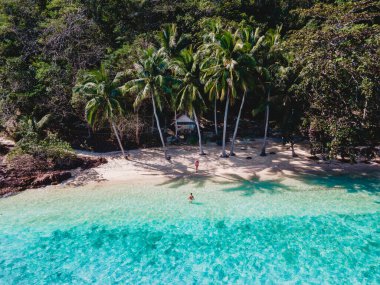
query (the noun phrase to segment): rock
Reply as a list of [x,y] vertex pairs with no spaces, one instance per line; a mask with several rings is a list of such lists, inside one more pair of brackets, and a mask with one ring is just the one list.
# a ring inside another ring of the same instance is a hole
[[7,146],[0,143],[0,154],[4,154],[4,155],[8,153],[10,150]]
[[15,194],[29,188],[34,188],[54,184],[58,184],[72,177],[72,175],[69,169],[74,169],[80,167],[84,170],[95,167],[108,162],[105,158],[80,157],[74,157],[67,160],[53,161],[40,158],[36,158],[30,155],[21,155],[7,162],[0,154],[0,197],[5,197],[11,194]]
[[103,164],[107,163],[107,159],[103,157],[98,157],[100,158],[83,158],[83,163],[81,167],[83,169],[87,169],[96,167]]
[[65,170],[74,169],[79,167],[83,165],[84,161],[80,158],[76,156],[69,156],[62,158],[58,158],[53,161],[54,165],[54,169],[59,170]]
[[67,171],[63,172],[58,172],[42,174],[42,175],[37,177],[31,184],[34,187],[42,186],[47,185],[53,184],[54,185],[58,184],[72,177],[71,172]]

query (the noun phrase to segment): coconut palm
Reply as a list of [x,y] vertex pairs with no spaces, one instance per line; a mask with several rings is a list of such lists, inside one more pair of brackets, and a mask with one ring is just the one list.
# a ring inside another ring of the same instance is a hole
[[[222,29],[221,19],[207,19],[204,24],[203,35],[203,40],[204,44],[198,53],[198,57],[206,58],[210,55],[211,49],[211,45],[215,44],[216,39],[216,35],[219,34]],[[219,100],[218,96],[219,92],[216,92],[217,86],[211,88],[209,95],[209,100],[213,102],[214,110],[214,119],[215,135],[218,136],[218,132],[217,111],[217,101]]]
[[182,110],[186,111],[193,116],[197,127],[199,142],[199,152],[201,156],[205,154],[203,150],[199,120],[198,121],[197,111],[199,114],[205,106],[205,104],[201,93],[202,87],[199,77],[200,74],[199,65],[193,52],[192,47],[188,47],[190,48],[182,50],[179,56],[172,62],[171,67],[173,68],[175,76],[179,79],[180,85],[178,89],[178,97],[177,106],[178,110]]
[[235,156],[234,150],[236,138],[240,120],[241,114],[245,101],[246,96],[248,92],[253,90],[254,86],[258,84],[259,79],[259,75],[261,68],[257,66],[257,61],[255,58],[256,54],[260,47],[263,41],[264,37],[259,35],[259,31],[258,27],[255,31],[249,27],[245,27],[239,30],[239,36],[243,46],[240,52],[245,57],[245,61],[243,67],[240,72],[240,76],[238,84],[243,93],[238,115],[236,122],[230,149],[230,156]]
[[278,49],[280,43],[281,37],[281,32],[282,26],[278,26],[275,30],[271,29],[266,33],[265,40],[265,45],[267,49],[264,59],[264,64],[269,67],[266,70],[266,76],[267,96],[265,114],[265,121],[264,138],[260,156],[266,156],[266,149],[268,128],[269,122],[270,100],[273,76],[277,71],[277,70],[281,69],[281,65],[279,62],[282,58],[281,54]]
[[164,25],[162,29],[159,33],[158,35],[158,39],[160,46],[160,51],[165,53],[169,58],[173,58],[179,55],[182,49],[186,48],[190,42],[189,37],[188,35],[184,34],[179,34],[179,32],[176,24],[172,23],[174,24],[168,24]]
[[[178,30],[177,25],[173,23],[174,24],[168,24],[164,25],[162,29],[158,34],[158,41],[160,45],[160,52],[164,53],[167,57],[170,60],[180,55],[181,50],[185,48],[189,44],[190,40],[188,35],[184,34],[180,34]],[[177,114],[177,108],[175,107],[175,103],[177,100],[177,93],[172,93],[170,99],[171,107],[174,111],[175,132],[175,136],[178,137]]]
[[162,51],[157,51],[153,48],[149,48],[143,51],[138,61],[134,64],[134,68],[130,71],[136,78],[127,82],[121,89],[123,93],[131,93],[137,95],[134,103],[134,107],[137,108],[141,103],[147,99],[150,99],[152,103],[154,115],[165,155],[165,158],[169,159],[170,158],[167,154],[167,150],[161,129],[157,111],[157,106],[162,111],[162,106],[163,96],[171,82],[170,83],[171,78],[167,74],[168,62],[165,55]]
[[227,30],[223,30],[215,36],[215,42],[203,46],[202,49],[211,49],[212,53],[207,56],[201,66],[202,72],[203,72],[202,79],[205,83],[205,90],[207,93],[216,92],[219,98],[226,101],[224,117],[222,151],[221,157],[228,157],[226,150],[226,134],[228,111],[229,105],[233,103],[237,96],[238,85],[241,77],[246,75],[251,66],[255,65],[254,58],[244,52],[244,46],[242,41],[239,36],[238,31],[234,33]]
[[125,152],[117,129],[115,125],[115,118],[123,114],[123,109],[120,102],[121,94],[118,88],[118,82],[117,78],[112,80],[108,72],[102,64],[101,69],[89,72],[82,78],[74,88],[72,92],[79,94],[87,99],[88,101],[85,108],[85,116],[88,123],[91,127],[95,127],[97,124],[101,124],[105,122],[109,123],[116,137],[124,158],[125,156]]

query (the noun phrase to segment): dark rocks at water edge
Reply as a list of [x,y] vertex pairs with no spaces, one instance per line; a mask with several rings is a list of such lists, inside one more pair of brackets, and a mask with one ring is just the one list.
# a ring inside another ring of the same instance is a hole
[[83,170],[96,167],[107,162],[106,158],[74,157],[70,160],[60,161],[49,161],[43,160],[26,155],[21,156],[10,163],[6,163],[4,157],[0,155],[0,197],[8,196],[27,189],[58,184],[72,177],[71,170],[79,168]]

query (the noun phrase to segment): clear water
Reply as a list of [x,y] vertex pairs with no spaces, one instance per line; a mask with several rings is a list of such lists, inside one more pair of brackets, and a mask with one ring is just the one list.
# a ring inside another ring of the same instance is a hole
[[[259,182],[247,181],[231,176],[231,183],[212,183],[199,180],[180,179],[162,183],[148,180],[145,184],[92,186],[73,188],[51,188],[27,191],[19,195],[0,200],[0,284],[185,284],[380,284],[380,180],[375,178],[326,177],[322,178],[306,177],[296,180]],[[196,199],[194,205],[187,202],[188,193],[192,191]]]

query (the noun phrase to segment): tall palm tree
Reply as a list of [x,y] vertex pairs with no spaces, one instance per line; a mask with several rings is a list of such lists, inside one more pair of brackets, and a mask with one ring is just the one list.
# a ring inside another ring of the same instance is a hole
[[238,34],[238,30],[234,33],[227,30],[223,30],[215,36],[215,42],[210,43],[203,46],[202,49],[210,49],[213,51],[204,60],[201,66],[201,69],[203,73],[202,79],[205,83],[205,91],[210,94],[210,92],[217,92],[219,98],[226,101],[223,130],[222,153],[221,157],[228,157],[226,150],[226,134],[228,111],[229,105],[233,103],[237,95],[238,84],[241,77],[249,70],[251,66],[255,64],[254,59],[250,56],[244,53],[244,45]]
[[[173,24],[167,24],[163,26],[161,30],[158,34],[158,41],[160,45],[160,52],[164,53],[167,57],[170,60],[180,55],[181,50],[187,47],[190,42],[189,36],[186,34],[180,34],[176,24],[172,23]],[[177,108],[175,107],[175,103],[177,100],[177,93],[172,93],[170,99],[171,107],[174,111],[175,132],[175,136],[178,137],[177,114]]]
[[183,110],[187,111],[191,115],[193,115],[197,127],[199,142],[199,151],[200,155],[205,155],[203,150],[202,143],[200,127],[199,121],[197,116],[197,112],[200,112],[205,106],[205,104],[201,93],[202,87],[200,80],[200,74],[199,65],[193,52],[192,47],[182,50],[179,56],[172,62],[171,67],[173,68],[175,76],[179,79],[180,85],[178,89],[178,100],[177,107],[179,110]]
[[[216,42],[216,35],[219,34],[222,29],[221,19],[207,19],[204,24],[203,33],[203,41],[204,43],[202,47],[198,52],[198,57],[202,58],[206,58],[210,55],[211,51],[210,46]],[[214,110],[214,119],[215,135],[218,136],[218,132],[217,111],[217,102],[219,99],[219,92],[216,92],[218,86],[212,86],[209,95],[209,100],[213,102]]]
[[281,67],[280,60],[284,59],[278,49],[280,44],[281,36],[281,32],[282,26],[278,26],[275,30],[271,29],[266,33],[264,43],[267,48],[267,51],[264,57],[264,64],[267,66],[266,71],[266,76],[267,95],[265,115],[265,121],[264,138],[260,156],[266,156],[266,150],[268,127],[269,123],[270,99],[271,94],[272,82],[274,75]]
[[157,107],[162,110],[162,104],[163,96],[167,87],[169,86],[171,78],[167,74],[168,62],[165,55],[162,51],[157,51],[153,48],[148,48],[142,52],[141,56],[135,64],[133,69],[131,72],[135,78],[127,82],[121,89],[123,93],[128,93],[137,94],[134,104],[135,109],[146,99],[150,99],[152,103],[154,115],[165,155],[165,158],[169,159],[159,120],[157,112]]
[[178,30],[177,25],[173,23],[174,24],[168,24],[164,25],[162,29],[158,34],[158,39],[160,46],[160,51],[165,53],[169,58],[173,58],[179,55],[182,49],[186,48],[190,42],[189,36],[186,34],[180,34]]
[[208,78],[208,79],[205,83],[205,90],[209,95],[209,100],[212,101],[213,101],[214,109],[214,119],[215,135],[218,136],[218,132],[217,113],[217,102],[220,98],[221,90],[221,83],[219,80],[215,80],[212,78]]
[[260,36],[258,27],[255,31],[249,27],[244,27],[239,30],[239,36],[243,46],[240,51],[242,58],[244,55],[244,63],[243,67],[240,72],[240,76],[238,84],[243,93],[238,115],[236,122],[232,140],[230,150],[230,156],[235,156],[234,150],[236,138],[240,120],[241,114],[245,101],[246,96],[248,92],[253,90],[254,86],[258,80],[259,75],[260,67],[257,66],[257,61],[255,58],[256,54],[262,43],[264,36]]
[[125,152],[117,129],[114,121],[116,117],[122,115],[124,112],[120,102],[121,94],[118,88],[118,82],[117,78],[111,80],[110,75],[103,65],[99,70],[92,71],[85,74],[84,78],[77,83],[73,90],[73,92],[81,95],[87,99],[88,101],[85,108],[85,116],[88,123],[91,127],[95,127],[97,125],[105,122],[109,123],[116,137],[124,158],[125,156]]

